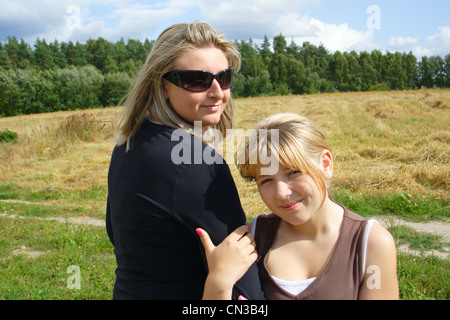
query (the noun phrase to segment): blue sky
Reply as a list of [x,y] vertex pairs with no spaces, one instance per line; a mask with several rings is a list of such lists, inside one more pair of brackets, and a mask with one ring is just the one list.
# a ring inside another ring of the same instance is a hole
[[8,36],[15,36],[33,44],[38,37],[51,42],[56,39],[60,41],[79,41],[83,43],[90,38],[102,37],[113,42],[122,38],[126,39],[153,40],[167,27],[174,23],[196,20],[206,21],[225,34],[231,40],[252,40],[258,44],[266,35],[271,39],[276,35],[283,34],[289,42],[293,40],[298,44],[307,41],[317,45],[322,44],[330,51],[371,51],[375,49],[405,52],[411,51],[417,56],[446,55],[450,53],[450,1],[446,0],[285,0],[232,0],[222,1],[200,0],[147,0],[0,0],[0,41],[4,42]]

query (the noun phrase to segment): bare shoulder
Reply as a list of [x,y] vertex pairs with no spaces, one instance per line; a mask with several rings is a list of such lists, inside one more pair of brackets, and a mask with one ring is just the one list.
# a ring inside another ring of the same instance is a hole
[[368,239],[367,246],[367,259],[372,260],[382,258],[393,258],[395,261],[396,254],[396,250],[395,241],[392,235],[388,230],[378,223],[374,223],[371,228]]
[[[359,296],[359,299],[398,299],[399,295],[397,275],[396,264],[397,266],[396,249],[395,240],[388,230],[378,223],[374,223],[371,228],[369,234],[367,246],[365,278],[364,283],[368,285],[362,286]],[[373,283],[372,283],[374,279],[377,280]]]
[[374,223],[371,228],[369,235],[368,242],[368,246],[375,248],[380,247],[380,248],[384,248],[387,246],[394,246],[395,248],[395,242],[393,237],[391,233],[379,223]]

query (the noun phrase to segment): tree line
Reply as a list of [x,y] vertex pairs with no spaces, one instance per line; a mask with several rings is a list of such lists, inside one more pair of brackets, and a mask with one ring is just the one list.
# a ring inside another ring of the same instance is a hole
[[[20,41],[15,37],[8,37],[6,42],[0,44],[0,116],[9,116],[34,113],[113,106],[118,104],[126,94],[153,44],[153,41],[121,40],[114,43],[101,38],[89,40],[85,43],[61,42],[56,41],[48,43],[43,39],[37,39],[33,47],[22,39]],[[281,33],[270,41],[266,36],[260,46],[251,41],[235,41],[242,57],[242,68],[235,76],[232,90],[235,97],[245,97],[333,92],[384,90],[402,90],[426,87],[450,88],[450,53],[444,59],[440,56],[423,57],[419,60],[411,53],[389,52],[383,53],[377,49],[370,52],[330,52],[322,45],[317,46],[307,42],[298,45],[292,40],[289,44]]]

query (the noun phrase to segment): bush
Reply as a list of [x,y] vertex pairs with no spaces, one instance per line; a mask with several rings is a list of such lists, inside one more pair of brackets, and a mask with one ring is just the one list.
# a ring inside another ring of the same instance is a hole
[[390,88],[388,83],[384,82],[376,84],[370,86],[368,90],[369,91],[390,91]]
[[128,74],[124,72],[117,72],[115,73],[109,73],[105,75],[103,81],[101,89],[101,94],[100,101],[103,106],[117,106],[122,99],[127,93],[131,86],[132,80]]
[[16,143],[18,138],[18,134],[15,132],[8,130],[10,129],[5,129],[4,131],[0,132],[0,143]]

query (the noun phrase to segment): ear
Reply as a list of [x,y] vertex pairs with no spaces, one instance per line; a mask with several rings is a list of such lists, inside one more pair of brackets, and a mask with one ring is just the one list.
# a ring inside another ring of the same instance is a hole
[[164,97],[166,100],[170,98],[169,97],[168,93],[166,89],[166,86],[163,79],[162,88],[162,89]]
[[322,151],[321,156],[321,168],[323,172],[325,180],[331,180],[333,175],[333,158],[331,152],[326,149]]

